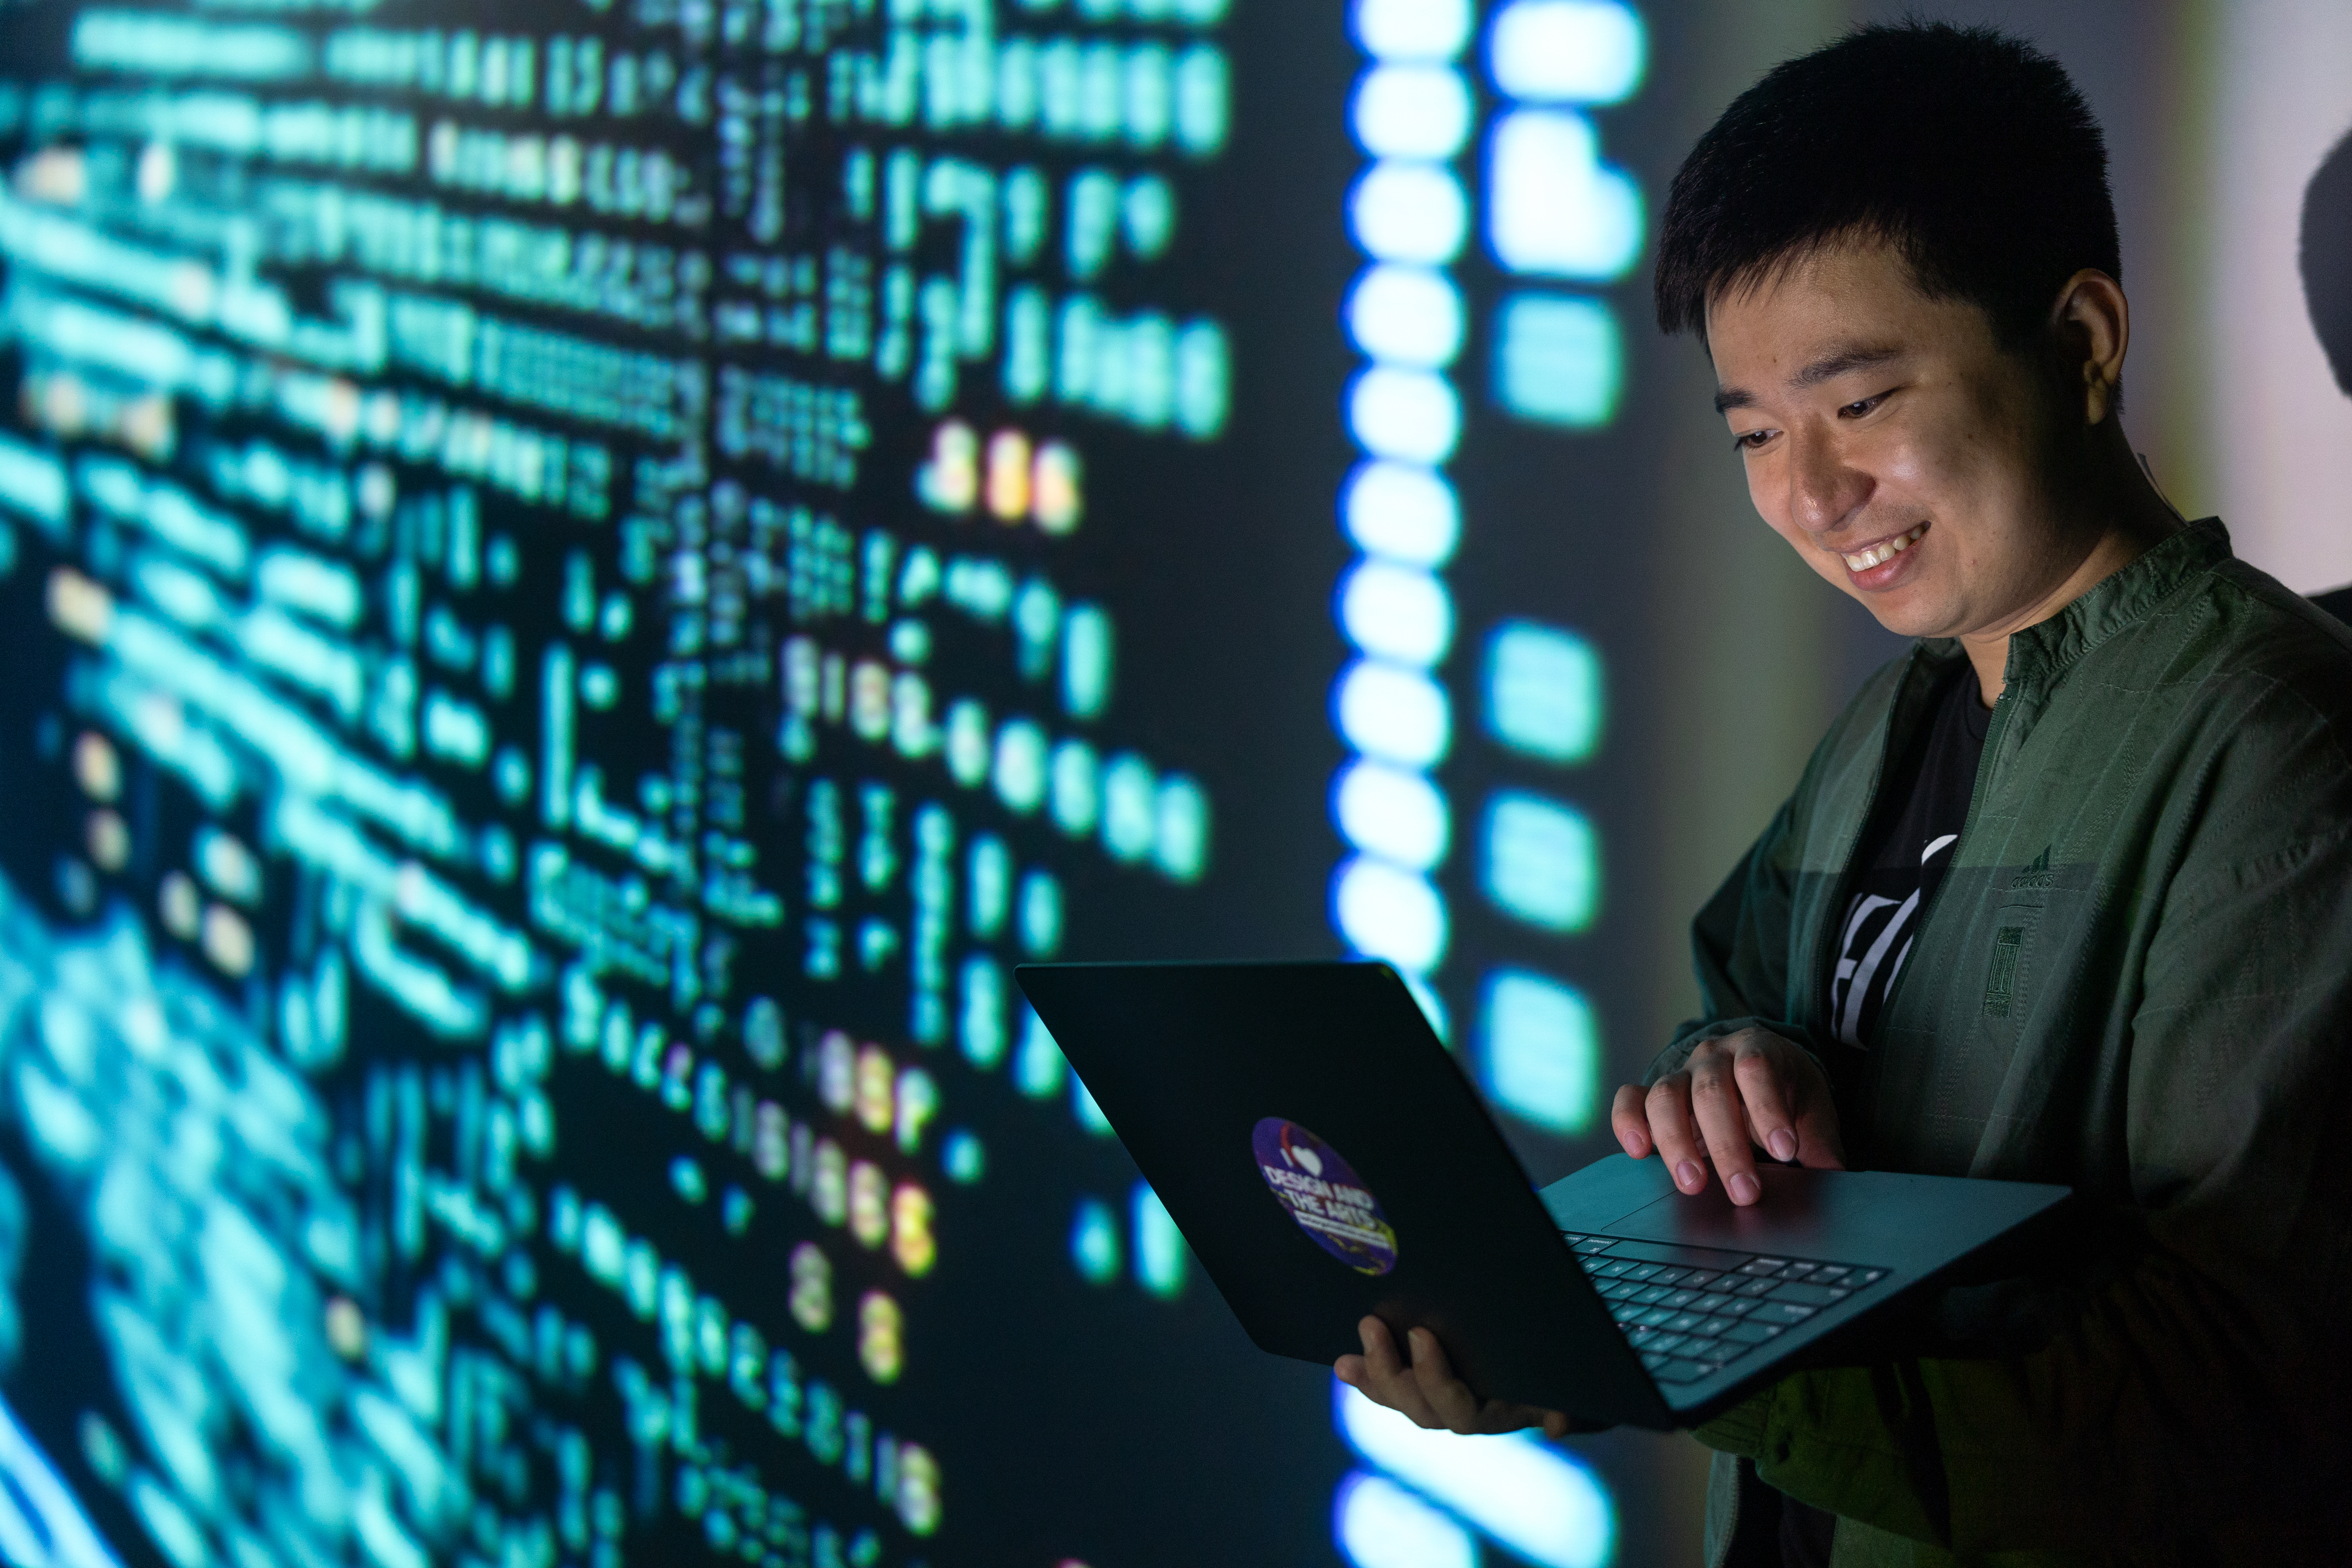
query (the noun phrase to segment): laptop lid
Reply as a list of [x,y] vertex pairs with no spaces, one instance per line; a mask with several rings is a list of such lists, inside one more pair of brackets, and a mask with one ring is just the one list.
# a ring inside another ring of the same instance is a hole
[[1355,1325],[1365,1313],[1436,1331],[1465,1382],[1484,1396],[1567,1409],[1582,1420],[1667,1427],[1674,1417],[1573,1258],[1480,1100],[1393,970],[1377,963],[1031,964],[1015,970],[1017,981],[1254,1342],[1268,1352],[1323,1364],[1360,1348]]

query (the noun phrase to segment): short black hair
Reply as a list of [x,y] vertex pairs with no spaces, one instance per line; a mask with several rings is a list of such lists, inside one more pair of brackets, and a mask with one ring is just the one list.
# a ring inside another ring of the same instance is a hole
[[2040,340],[2064,280],[2086,267],[2121,280],[2120,247],[2101,128],[2062,66],[2029,44],[1990,27],[1916,22],[1863,27],[1814,52],[1780,65],[1732,103],[1685,159],[1668,194],[1654,279],[1661,330],[1705,336],[1706,306],[1722,293],[1762,283],[1824,247],[1855,238],[1889,243],[1906,259],[1923,293],[1981,305],[2004,347],[2024,349]]
[[2302,218],[2299,259],[2307,308],[2338,386],[2352,396],[2352,133],[2338,142],[2307,184]]

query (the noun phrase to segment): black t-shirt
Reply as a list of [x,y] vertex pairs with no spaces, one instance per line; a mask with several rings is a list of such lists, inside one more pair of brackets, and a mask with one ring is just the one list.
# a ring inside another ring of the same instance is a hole
[[1857,847],[1851,892],[1834,943],[1829,995],[1831,1033],[1839,1043],[1860,1049],[1871,1047],[1879,1012],[1909,952],[1923,911],[1941,878],[1965,822],[1990,714],[1981,704],[1973,668],[1964,662],[1942,680],[1931,718],[1887,777],[1880,803]]

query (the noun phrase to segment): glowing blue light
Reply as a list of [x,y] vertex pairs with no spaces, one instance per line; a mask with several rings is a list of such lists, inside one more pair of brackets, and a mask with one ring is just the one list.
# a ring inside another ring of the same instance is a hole
[[1117,1220],[1108,1205],[1090,1197],[1080,1202],[1072,1227],[1069,1244],[1072,1258],[1083,1278],[1096,1285],[1108,1284],[1119,1275],[1122,1263],[1122,1248]]
[[1177,426],[1187,437],[1206,440],[1222,430],[1229,407],[1230,362],[1223,329],[1213,321],[1196,321],[1186,325],[1177,333],[1174,348],[1174,415]]
[[1461,432],[1460,398],[1445,377],[1433,372],[1376,366],[1359,375],[1349,391],[1348,412],[1349,429],[1359,443],[1372,456],[1427,465],[1441,463],[1452,455]]
[[184,625],[198,631],[227,624],[231,614],[228,603],[208,578],[159,553],[142,553],[132,562],[130,578],[143,597]]
[[[181,1568],[198,1568],[212,1561],[206,1531],[152,1473],[141,1472],[133,1474],[127,1490],[132,1510],[166,1558]],[[418,1559],[394,1558],[401,1562],[422,1561]],[[396,1555],[398,1544],[391,1549]]]
[[1154,1190],[1146,1183],[1137,1182],[1131,1195],[1134,1277],[1151,1294],[1169,1300],[1181,1292],[1184,1284],[1186,1247],[1181,1233]]
[[1335,720],[1340,734],[1360,752],[1409,768],[1426,769],[1444,758],[1451,741],[1450,704],[1444,689],[1423,673],[1376,661],[1360,660],[1343,673],[1335,694]]
[[1473,107],[1468,88],[1460,72],[1446,67],[1416,64],[1379,66],[1365,75],[1358,86],[1352,107],[1352,121],[1358,142],[1373,156],[1445,161],[1461,152],[1472,125]]
[[1078,125],[1088,140],[1106,140],[1118,133],[1123,118],[1124,76],[1121,53],[1117,45],[1100,39],[1081,52],[1078,82]]
[[1488,804],[1481,837],[1479,873],[1482,888],[1496,907],[1524,921],[1565,933],[1587,929],[1596,913],[1601,890],[1597,837],[1588,819],[1572,808],[1531,794],[1511,791],[1497,794]]
[[1482,999],[1480,1077],[1488,1094],[1504,1109],[1558,1134],[1575,1135],[1591,1125],[1600,1096],[1601,1058],[1598,1027],[1589,1003],[1577,989],[1531,972],[1505,968],[1487,976]]
[[1001,800],[1013,811],[1024,815],[1035,810],[1045,798],[1047,784],[1046,740],[1042,731],[1031,721],[1017,719],[1005,722],[997,734],[992,774],[992,784]]
[[1604,281],[1622,276],[1638,259],[1643,241],[1643,205],[1638,187],[1625,173],[1600,164],[1596,134],[1584,116],[1566,110],[1519,110],[1502,117],[1490,135],[1488,184],[1488,240],[1497,261],[1514,272]]
[[1332,815],[1343,836],[1357,848],[1412,870],[1427,872],[1443,860],[1449,846],[1451,819],[1444,795],[1422,773],[1361,760],[1347,766],[1338,774],[1333,790]]
[[291,549],[274,547],[262,550],[256,562],[256,590],[261,596],[337,626],[347,627],[355,623],[361,611],[362,595],[358,579],[347,566]]
[[1043,291],[1032,284],[1013,289],[1006,299],[1006,350],[1003,376],[1008,397],[1016,404],[1032,403],[1044,394],[1048,384],[1048,341],[1050,334],[1050,307]]
[[1431,268],[1391,264],[1376,266],[1364,273],[1352,289],[1345,311],[1350,336],[1364,353],[1377,360],[1414,368],[1438,369],[1451,363],[1460,350],[1464,332],[1464,310],[1460,291],[1444,273]]
[[0,1488],[0,1554],[12,1563],[38,1563],[58,1568],[120,1568],[119,1559],[109,1550],[63,1478],[5,1402],[0,1402],[0,1473],[5,1473],[5,1486]]
[[1075,837],[1090,836],[1099,816],[1098,768],[1093,749],[1082,741],[1072,739],[1062,742],[1053,752],[1049,791],[1052,818],[1063,833]]
[[1427,668],[1442,659],[1450,647],[1454,621],[1451,596],[1438,580],[1425,571],[1371,559],[1359,563],[1341,581],[1338,594],[1339,621],[1351,643],[1368,655],[1408,667]]
[[1477,1568],[1480,1554],[1469,1534],[1445,1514],[1391,1480],[1358,1470],[1344,1479],[1334,1501],[1334,1535],[1353,1568]]
[[1066,216],[1065,254],[1066,269],[1072,278],[1084,281],[1092,280],[1108,259],[1117,233],[1121,186],[1116,175],[1102,168],[1081,169],[1069,182],[1065,201]]
[[1425,878],[1374,859],[1359,857],[1343,863],[1335,875],[1332,894],[1334,925],[1359,954],[1386,961],[1409,973],[1421,973],[1434,969],[1444,954],[1449,938],[1448,916],[1443,900]]
[[1468,203],[1460,181],[1448,168],[1428,163],[1386,161],[1374,164],[1357,184],[1349,196],[1349,210],[1352,234],[1362,249],[1377,259],[1424,265],[1444,265],[1460,253],[1468,226]]
[[1508,96],[1525,100],[1606,104],[1622,101],[1640,87],[1646,62],[1646,37],[1641,18],[1631,8],[1613,0],[1517,0],[1496,17],[1488,39],[1488,67],[1496,88]]
[[1168,183],[1158,175],[1142,175],[1129,182],[1122,195],[1119,209],[1122,232],[1130,252],[1141,260],[1158,259],[1172,237],[1176,217],[1175,197]]
[[1041,868],[1029,871],[1021,879],[1018,900],[1018,932],[1024,951],[1032,957],[1049,958],[1058,948],[1064,930],[1064,904],[1060,885],[1053,874]]
[[1605,710],[1600,657],[1590,643],[1573,634],[1526,620],[1505,622],[1489,637],[1484,682],[1486,724],[1494,738],[1511,749],[1554,763],[1570,763],[1588,758],[1598,743]]
[[1358,0],[1353,19],[1356,38],[1368,54],[1384,60],[1444,61],[1459,56],[1468,40],[1472,21],[1470,0]]
[[36,519],[53,538],[62,539],[68,514],[68,489],[66,470],[54,457],[0,436],[0,502]]
[[992,1068],[1003,1058],[1008,1045],[1004,1016],[1005,990],[1003,973],[994,961],[983,954],[975,954],[966,960],[961,971],[960,1046],[966,1058],[983,1070]]
[[1009,847],[995,835],[981,835],[972,841],[968,859],[969,894],[968,919],[973,934],[983,940],[992,940],[1001,931],[1009,909],[1013,868]]
[[994,96],[996,110],[1001,122],[1009,129],[1024,129],[1036,119],[1039,110],[1039,84],[1034,47],[1028,38],[1008,38],[998,51],[998,79]]
[[1183,883],[1197,879],[1204,871],[1208,850],[1209,806],[1206,794],[1195,781],[1182,775],[1173,775],[1160,782],[1155,801],[1152,858],[1159,869],[1171,879]]
[[1227,68],[1223,54],[1205,45],[1187,48],[1177,62],[1174,78],[1174,127],[1178,144],[1187,153],[1197,156],[1213,153],[1222,146],[1227,132],[1229,89]]
[[1349,536],[1365,552],[1423,567],[1443,566],[1450,558],[1460,532],[1459,505],[1452,486],[1428,468],[1379,460],[1360,466],[1351,474],[1341,500],[1342,519]]
[[1073,717],[1086,719],[1099,716],[1108,700],[1111,683],[1113,633],[1109,616],[1098,606],[1088,603],[1072,605],[1063,617],[1061,668],[1062,699],[1065,710]]
[[1082,1130],[1092,1136],[1106,1137],[1112,1135],[1114,1129],[1093,1095],[1074,1071],[1069,1077],[1074,1116]]
[[1103,810],[1101,834],[1106,850],[1116,859],[1132,863],[1150,855],[1156,837],[1157,782],[1152,768],[1141,758],[1130,752],[1112,758],[1103,773]]
[[1615,316],[1606,302],[1589,298],[1519,293],[1505,300],[1497,312],[1495,349],[1494,384],[1496,400],[1507,411],[1524,419],[1576,429],[1607,425],[1616,412],[1623,380],[1622,339]]
[[1599,1568],[1610,1559],[1615,1538],[1614,1507],[1597,1479],[1580,1461],[1526,1433],[1470,1437],[1423,1428],[1334,1380],[1339,1425],[1356,1452],[1461,1516],[1514,1552],[1545,1568]]
[[1039,1016],[1024,1003],[1022,1006],[1024,1024],[1013,1063],[1012,1077],[1017,1089],[1025,1097],[1039,1100],[1049,1099],[1061,1090],[1067,1072],[1066,1061]]
[[971,1184],[980,1180],[985,1172],[985,1149],[980,1140],[969,1131],[958,1130],[950,1133],[941,1145],[940,1152],[942,1168],[950,1180],[960,1184]]
[[87,68],[170,77],[205,75],[256,80],[286,80],[307,74],[312,65],[310,43],[291,28],[257,24],[236,26],[127,11],[94,10],[80,16],[71,35],[74,61]]
[[1422,975],[1411,973],[1402,973],[1401,976],[1412,998],[1423,1013],[1431,1031],[1442,1041],[1449,1039],[1450,1021],[1444,1001]]
[[1160,45],[1148,43],[1131,48],[1127,60],[1125,130],[1129,143],[1139,148],[1154,147],[1166,138],[1171,115],[1171,62],[1167,50]]

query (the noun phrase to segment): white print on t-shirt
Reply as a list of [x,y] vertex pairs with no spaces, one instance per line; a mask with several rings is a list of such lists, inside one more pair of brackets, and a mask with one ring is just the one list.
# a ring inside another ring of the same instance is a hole
[[[1911,925],[1920,903],[1920,891],[1916,887],[1902,901],[1867,893],[1857,895],[1850,906],[1841,936],[1832,993],[1833,1031],[1837,1038],[1850,1046],[1862,1047],[1861,1025],[1894,984],[1911,946]],[[1922,850],[1919,864],[1924,871],[1928,863],[1956,842],[1958,834],[1946,834],[1930,840]],[[1886,962],[1889,950],[1895,950],[1892,963]],[[1881,910],[1893,910],[1881,921]]]

